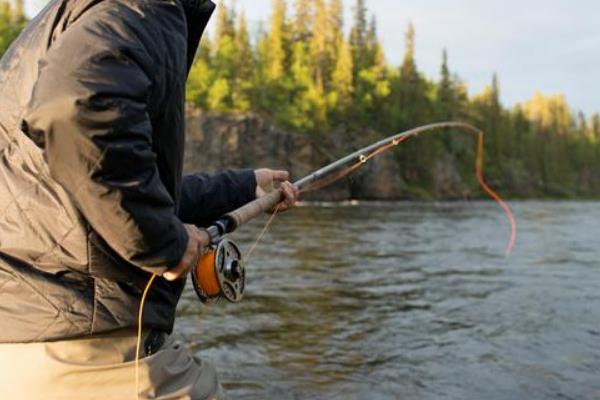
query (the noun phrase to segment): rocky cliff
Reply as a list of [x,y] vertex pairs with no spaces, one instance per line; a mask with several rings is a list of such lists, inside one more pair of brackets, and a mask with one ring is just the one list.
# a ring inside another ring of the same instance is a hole
[[[342,140],[345,132],[340,127],[329,134],[326,144],[308,135],[293,133],[279,129],[268,121],[254,114],[208,114],[192,109],[188,113],[185,165],[186,172],[202,171],[211,172],[227,168],[256,167],[265,167],[290,170],[293,179],[298,179],[348,153],[353,148]],[[352,175],[327,188],[303,196],[303,199],[335,201],[353,199],[384,200],[393,200],[420,197],[461,198],[470,197],[470,193],[450,160],[440,160],[434,168],[434,179],[432,193],[416,193],[403,181],[400,166],[391,151],[373,159]]]

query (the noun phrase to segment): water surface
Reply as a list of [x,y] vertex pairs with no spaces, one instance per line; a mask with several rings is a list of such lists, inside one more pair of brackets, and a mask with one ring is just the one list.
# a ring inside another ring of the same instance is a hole
[[[202,307],[190,288],[181,303],[177,329],[200,355],[215,364],[231,399],[600,399],[600,202],[512,202],[520,228],[513,257],[503,257],[509,226],[499,207],[492,202],[460,202],[456,203],[379,203],[352,205],[304,206],[278,217],[250,260],[248,289],[243,303]],[[245,250],[257,236],[265,219],[243,229],[235,237]]]

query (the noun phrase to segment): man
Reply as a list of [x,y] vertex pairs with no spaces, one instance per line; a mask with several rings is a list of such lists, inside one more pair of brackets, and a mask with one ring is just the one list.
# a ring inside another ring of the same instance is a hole
[[[188,399],[220,398],[222,393],[213,368],[197,359],[171,337],[176,305],[183,289],[185,275],[202,246],[207,246],[207,235],[199,227],[263,194],[274,183],[281,183],[289,207],[297,195],[285,171],[259,170],[226,171],[213,176],[199,174],[182,177],[185,81],[199,41],[215,5],[207,0],[53,0],[28,26],[0,62],[0,399],[122,399],[133,398]],[[134,395],[134,361],[138,307],[143,290],[152,274],[160,275],[149,292],[144,311],[139,389]]]

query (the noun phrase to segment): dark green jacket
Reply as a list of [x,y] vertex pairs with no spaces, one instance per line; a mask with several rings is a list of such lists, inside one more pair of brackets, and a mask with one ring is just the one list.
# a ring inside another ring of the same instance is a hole
[[[254,198],[256,183],[252,170],[227,171],[213,176],[202,175],[182,176],[184,141],[184,94],[186,77],[201,36],[215,5],[207,0],[53,0],[29,25],[0,61],[0,342],[31,342],[85,336],[136,326],[136,316],[142,291],[151,273],[160,273],[180,262],[188,239],[182,223],[204,224]],[[144,325],[170,331],[173,325],[176,306],[185,282],[170,283],[159,277],[149,295],[144,314]]]

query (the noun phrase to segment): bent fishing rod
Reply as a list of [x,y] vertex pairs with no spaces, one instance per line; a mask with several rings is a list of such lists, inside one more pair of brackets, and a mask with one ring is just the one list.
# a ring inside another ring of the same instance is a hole
[[[194,288],[202,303],[210,303],[223,299],[233,303],[241,302],[244,294],[246,283],[246,270],[242,253],[236,243],[226,237],[258,216],[275,209],[283,199],[282,190],[275,190],[223,216],[206,229],[210,239],[210,246],[199,259],[191,272]],[[507,247],[507,254],[511,253],[516,237],[516,221],[508,205],[488,186],[483,177],[483,131],[470,124],[462,122],[441,122],[420,127],[391,136],[354,152],[296,181],[293,185],[302,193],[320,189],[331,184],[359,168],[371,159],[410,138],[430,131],[453,128],[473,133],[478,136],[476,167],[476,175],[483,190],[503,208],[510,222],[511,231]]]

